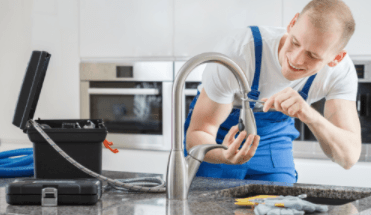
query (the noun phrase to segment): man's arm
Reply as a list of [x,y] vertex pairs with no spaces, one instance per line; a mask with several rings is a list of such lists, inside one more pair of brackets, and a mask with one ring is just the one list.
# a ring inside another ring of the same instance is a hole
[[[232,109],[232,103],[228,104],[220,104],[215,102],[208,97],[204,89],[202,89],[192,114],[190,125],[187,131],[186,140],[186,147],[188,152],[193,147],[200,144],[217,144],[215,140],[216,138],[217,132],[220,126],[228,117]],[[235,139],[235,135],[238,131],[237,126],[233,126],[224,139],[223,144],[224,145],[228,146],[228,150],[220,149],[214,149],[208,152],[203,160],[212,163],[225,163],[229,164],[244,163],[248,161],[254,155],[260,139],[259,136],[250,135],[247,139],[243,147],[239,150],[238,149],[246,136],[246,132],[244,131]],[[254,139],[254,144],[250,144]]]
[[346,169],[350,169],[359,159],[361,150],[361,139],[360,124],[356,108],[355,102],[341,99],[334,99],[326,101],[325,106],[324,117],[314,109],[309,106],[300,95],[299,93],[291,88],[287,88],[282,91],[274,95],[268,99],[264,98],[261,100],[266,101],[264,105],[264,111],[267,111],[270,107],[274,107],[278,111],[280,111],[285,114],[297,118],[307,125],[316,137],[320,144],[325,154],[334,161]]
[[361,151],[361,130],[355,102],[341,99],[332,99],[325,102],[324,118],[317,112],[315,119],[310,123],[307,124],[312,132],[318,140],[324,153],[335,162],[337,163],[346,169],[350,169],[359,159]]

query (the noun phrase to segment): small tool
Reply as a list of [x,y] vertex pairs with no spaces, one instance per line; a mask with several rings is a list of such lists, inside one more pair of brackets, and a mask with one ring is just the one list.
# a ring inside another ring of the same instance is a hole
[[87,121],[88,124],[84,125],[83,128],[88,129],[94,129],[95,127],[95,125],[92,121],[88,120]]
[[109,146],[113,145],[113,142],[109,142],[108,140],[104,140],[104,142],[103,143],[105,147],[114,153],[118,153],[120,151],[117,149],[113,149]]
[[246,100],[250,102],[254,102],[262,104],[266,103],[264,102],[266,101],[258,100],[254,100],[249,98],[245,99],[246,98],[241,98],[242,101],[246,101]]
[[[265,101],[257,100],[247,99],[249,102],[254,102],[259,103],[263,105],[265,104]],[[254,107],[253,112],[264,112],[263,109],[263,107]],[[233,108],[240,109],[242,109],[242,105],[234,105]],[[275,108],[272,108],[268,109],[268,112],[275,112],[276,110]],[[243,101],[247,100],[243,98],[242,98],[240,99]]]
[[248,99],[249,102],[253,102],[262,104],[263,106],[265,103],[265,101],[257,100]]
[[259,195],[257,196],[251,197],[240,199],[234,199],[238,202],[234,203],[237,205],[246,206],[254,206],[259,204],[260,203],[264,203],[267,198],[276,198],[279,196],[275,195]]
[[[246,100],[250,102],[260,103],[260,104],[264,105],[265,103],[265,101],[259,100],[255,100],[247,98],[248,99],[241,98],[242,101],[246,101]],[[254,107],[253,112],[264,112],[263,109],[263,107]],[[275,108],[271,108],[266,112],[270,112],[275,111],[277,110]],[[237,105],[236,107],[238,108]],[[239,108],[240,109],[243,107]]]

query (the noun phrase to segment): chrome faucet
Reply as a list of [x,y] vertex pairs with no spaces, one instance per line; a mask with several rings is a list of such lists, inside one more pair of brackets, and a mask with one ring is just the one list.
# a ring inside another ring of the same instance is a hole
[[242,108],[240,112],[240,117],[238,125],[240,131],[245,130],[248,135],[252,134],[256,135],[257,132],[255,120],[252,109],[250,107],[247,95],[251,90],[247,80],[246,76],[240,67],[233,61],[223,54],[210,52],[197,55],[186,62],[181,68],[175,79],[173,86],[172,99],[172,146],[168,163],[166,180],[167,182],[167,198],[173,200],[183,200],[187,199],[188,194],[191,183],[197,171],[207,152],[216,148],[222,148],[227,149],[227,147],[219,144],[203,144],[195,146],[189,152],[189,154],[185,159],[182,145],[182,128],[183,124],[182,119],[182,107],[184,83],[190,72],[198,66],[204,63],[218,63],[223,65],[229,69],[234,75],[238,82],[242,96]]

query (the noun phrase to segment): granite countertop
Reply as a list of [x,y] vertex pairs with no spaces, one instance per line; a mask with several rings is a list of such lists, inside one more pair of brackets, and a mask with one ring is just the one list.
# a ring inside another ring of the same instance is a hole
[[[238,206],[234,204],[234,199],[240,197],[246,197],[259,194],[296,195],[306,193],[308,197],[315,198],[320,202],[327,201],[326,198],[337,199],[344,202],[340,205],[329,205],[329,212],[319,214],[371,214],[371,188],[348,187],[302,184],[293,184],[246,180],[222,179],[201,178],[196,177],[191,186],[188,201],[166,200],[166,193],[138,193],[123,191],[105,190],[101,199],[96,205],[90,206],[64,206],[52,207],[30,206],[19,206],[7,205],[5,197],[5,185],[15,179],[0,179],[0,214],[23,214],[64,215],[71,214],[75,215],[82,214],[86,215],[91,214],[107,214],[111,215],[122,214],[132,215],[159,214],[165,214],[169,215],[178,214],[229,214],[240,215],[255,214],[251,208],[244,206]],[[148,176],[159,176],[161,175],[107,171],[103,171],[103,175],[116,179],[143,177]]]

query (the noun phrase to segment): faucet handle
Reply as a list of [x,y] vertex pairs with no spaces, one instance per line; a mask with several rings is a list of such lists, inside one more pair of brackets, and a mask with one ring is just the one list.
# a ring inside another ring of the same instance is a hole
[[202,162],[207,152],[213,149],[220,148],[222,148],[226,150],[229,148],[225,146],[220,144],[202,144],[191,148],[189,152],[189,155],[195,159],[200,161],[201,162]]

